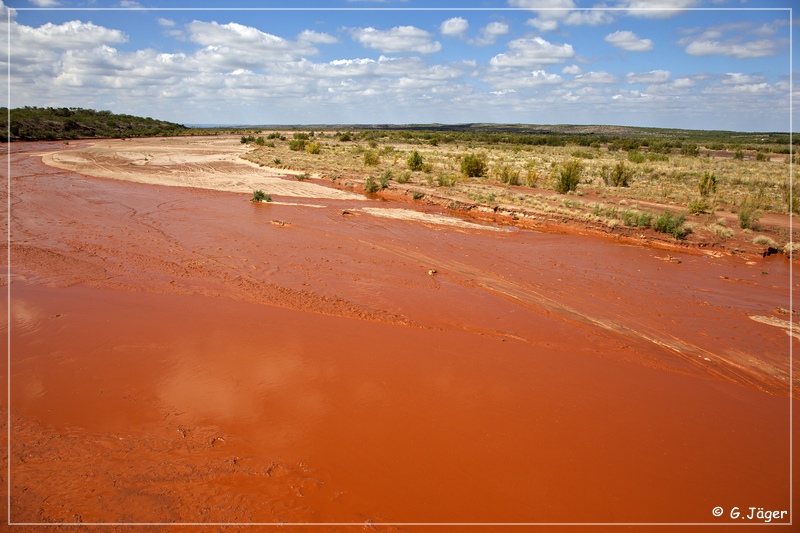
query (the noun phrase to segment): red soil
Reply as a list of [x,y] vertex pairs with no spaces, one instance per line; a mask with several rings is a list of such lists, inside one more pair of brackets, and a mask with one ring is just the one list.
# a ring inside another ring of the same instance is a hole
[[[10,465],[10,514],[13,522],[151,523],[372,522],[377,530],[423,530],[411,522],[634,522],[725,523],[732,507],[790,510],[790,444],[789,351],[792,340],[782,328],[751,320],[750,315],[788,320],[790,263],[784,256],[755,258],[691,255],[612,243],[602,239],[519,230],[497,233],[373,217],[340,200],[308,200],[325,208],[248,203],[246,195],[90,178],[45,166],[27,152],[58,144],[12,144],[11,166]],[[359,204],[387,208],[391,203],[372,201]],[[714,506],[725,508],[722,518],[712,516]]]

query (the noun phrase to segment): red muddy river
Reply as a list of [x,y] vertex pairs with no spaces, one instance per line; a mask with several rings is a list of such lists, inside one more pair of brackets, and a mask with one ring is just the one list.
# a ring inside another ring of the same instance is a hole
[[[10,454],[2,478],[10,487],[10,516],[13,523],[359,523],[385,531],[425,529],[411,523],[763,523],[748,510],[790,511],[790,436],[789,351],[794,340],[787,334],[790,279],[789,259],[684,254],[616,244],[598,238],[538,233],[509,227],[455,225],[385,217],[408,203],[275,197],[286,204],[251,204],[246,194],[143,184],[88,177],[46,166],[28,151],[59,149],[59,144],[12,145],[10,321],[10,370]],[[428,208],[429,215],[451,216]]]

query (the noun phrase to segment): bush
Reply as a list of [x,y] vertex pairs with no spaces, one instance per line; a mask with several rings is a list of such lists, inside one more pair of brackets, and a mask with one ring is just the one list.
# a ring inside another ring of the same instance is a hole
[[266,193],[262,190],[258,189],[253,192],[253,196],[251,199],[252,202],[261,202],[263,201],[267,202],[271,202],[272,200],[270,195]]
[[464,156],[461,162],[461,172],[468,177],[479,177],[484,176],[487,168],[486,157],[482,154],[469,154]]
[[379,186],[371,175],[365,179],[364,191],[367,193],[373,193],[379,190]]
[[526,171],[525,182],[528,187],[534,187],[537,185],[539,177],[536,167],[535,162],[531,161],[526,166]]
[[692,143],[684,142],[681,146],[681,155],[695,157],[699,155],[699,148],[696,143]]
[[684,239],[691,231],[691,229],[684,226],[685,214],[675,215],[671,211],[666,211],[653,221],[653,229],[660,232],[670,234],[677,239]]
[[321,150],[321,144],[318,142],[311,142],[313,143],[309,143],[306,147],[306,152],[313,155],[319,154]]
[[742,206],[738,213],[739,226],[743,229],[755,229],[757,221],[761,218],[762,212],[749,202]]
[[688,206],[688,210],[691,214],[696,215],[702,214],[708,212],[711,208],[707,202],[701,198],[689,202]]
[[389,182],[392,178],[392,171],[388,168],[379,179],[380,184],[380,188],[383,189],[387,188],[389,184]]
[[646,228],[650,227],[653,218],[652,214],[635,210],[625,210],[619,215],[625,225],[631,227],[642,227]]
[[717,180],[716,176],[712,173],[706,171],[701,178],[698,185],[699,191],[702,197],[704,198],[711,194],[715,194],[717,189]]
[[380,159],[378,154],[374,151],[369,150],[364,153],[364,164],[368,166],[375,166],[379,164]]
[[305,140],[303,139],[295,139],[291,141],[290,140],[289,148],[293,151],[301,151],[305,149]]
[[642,163],[646,161],[646,156],[642,153],[637,150],[629,150],[628,153],[628,160],[632,162],[637,164]]
[[418,171],[422,170],[424,165],[422,155],[416,150],[414,150],[407,160],[407,165],[410,170],[414,171]]
[[609,179],[610,184],[617,187],[628,187],[631,180],[633,171],[625,166],[624,161],[619,161],[610,172]]
[[423,198],[424,197],[424,193],[417,191],[413,191],[412,193],[412,197],[414,200],[418,200]]
[[561,168],[558,173],[555,188],[558,193],[565,194],[571,191],[575,191],[580,181],[583,168],[581,161],[577,159],[561,164]]
[[403,184],[408,183],[410,180],[411,175],[410,172],[405,172],[399,176],[396,180],[398,183]]
[[519,170],[515,170],[508,165],[504,164],[497,169],[495,173],[497,178],[499,182],[505,183],[509,185],[519,185],[520,183],[519,176],[520,174]]

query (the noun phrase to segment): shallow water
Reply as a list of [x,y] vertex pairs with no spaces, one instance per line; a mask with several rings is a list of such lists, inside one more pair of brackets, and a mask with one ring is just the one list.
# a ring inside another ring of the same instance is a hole
[[[373,217],[337,200],[313,200],[324,208],[249,203],[244,195],[88,178],[44,166],[36,159],[15,153],[12,187],[11,381],[11,514],[16,521],[152,522],[711,522],[714,505],[788,509],[789,459],[788,336],[782,328],[751,320],[749,316],[780,316],[776,308],[788,308],[789,261],[779,256],[749,264],[746,259],[677,254],[592,239],[515,230],[501,233]],[[366,200],[358,206],[386,207]]]

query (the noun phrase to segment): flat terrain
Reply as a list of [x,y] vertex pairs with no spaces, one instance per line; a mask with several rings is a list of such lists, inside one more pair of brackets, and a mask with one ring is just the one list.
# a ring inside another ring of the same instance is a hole
[[[731,507],[790,510],[790,405],[796,407],[798,368],[790,368],[790,260],[783,252],[789,215],[767,211],[759,232],[744,233],[729,210],[693,219],[696,228],[686,241],[581,216],[593,202],[620,207],[620,199],[585,183],[583,196],[474,180],[440,186],[422,172],[371,195],[360,194],[366,174],[362,154],[337,174],[320,159],[337,148],[326,144],[317,160],[279,144],[255,149],[232,136],[63,143],[14,143],[11,147],[10,456],[11,516],[14,522],[149,523],[358,523],[383,531],[420,531],[419,522],[634,522],[729,523]],[[781,251],[764,256],[765,246],[752,243],[759,233],[774,240]],[[476,191],[499,198],[498,188],[510,201],[463,200]],[[255,188],[272,194],[272,203],[248,202]],[[396,178],[411,147],[397,146]],[[665,204],[641,198],[638,208],[659,211]],[[734,232],[724,239],[708,227],[717,224]],[[546,211],[558,202],[573,215]],[[563,199],[586,203],[565,208]]]

